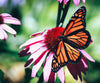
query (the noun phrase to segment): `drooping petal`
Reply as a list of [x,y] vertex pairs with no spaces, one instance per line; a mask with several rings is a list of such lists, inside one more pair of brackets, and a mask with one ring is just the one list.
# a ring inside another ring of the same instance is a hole
[[81,60],[82,63],[80,64],[83,64],[83,69],[81,68],[82,71],[85,75],[86,73],[86,72],[88,69],[88,63],[85,57],[83,55],[83,58]]
[[49,78],[51,71],[51,67],[53,55],[55,53],[50,53],[46,60],[46,61],[45,65],[43,69],[43,74],[44,80],[46,83],[49,79]]
[[20,20],[17,19],[13,17],[9,17],[5,16],[7,17],[3,17],[4,21],[4,23],[13,24],[17,25],[21,25],[21,24]]
[[62,83],[66,82],[65,81],[65,74],[63,66],[57,73],[58,73],[58,76],[61,82]]
[[6,32],[2,29],[2,32],[4,36],[4,39],[2,40],[6,41],[8,36]]
[[85,0],[82,0],[83,3],[85,3]]
[[83,55],[89,60],[92,62],[96,62],[95,61],[86,51],[82,50],[80,50]]
[[42,35],[38,36],[37,36],[28,40],[18,48],[22,48],[23,47],[31,44],[31,45],[39,41],[40,41],[44,40],[44,36]]
[[68,70],[69,70],[73,77],[73,78],[77,80],[78,79],[77,74],[77,70],[78,72],[76,65],[74,64],[68,63],[67,66]]
[[[35,61],[43,52],[47,50],[47,48],[43,47],[41,48],[31,55],[25,65],[26,68],[30,66],[30,65],[35,62]],[[30,61],[32,58],[33,60],[31,62]],[[27,64],[29,62],[31,63],[29,64]]]
[[54,78],[55,76],[54,81],[56,81],[56,72],[55,74]]
[[51,69],[51,72],[49,78],[48,83],[55,83],[55,79],[56,73],[53,73]]
[[4,38],[3,28],[2,30],[0,27],[0,39],[3,40]]
[[0,26],[5,30],[10,33],[14,35],[16,35],[16,31],[7,25],[5,24],[1,24]]
[[88,64],[86,64],[86,62],[82,59],[81,58],[82,64],[83,62],[84,67],[88,69]]
[[31,76],[34,77],[36,76],[36,74],[43,62],[48,53],[48,51],[44,51],[46,52],[43,52],[40,56],[42,55],[43,57],[39,60],[38,64],[35,60],[36,64],[35,62],[34,65],[32,69],[32,73]]
[[74,3],[77,7],[79,5],[80,1],[81,0],[73,0]]
[[[68,63],[67,66],[68,70],[69,70],[73,77],[73,78],[77,80],[79,78],[77,77],[78,75],[81,81],[82,81],[81,71],[82,72],[85,74],[86,74],[86,72],[88,69],[88,63],[84,56],[83,57],[79,63],[78,64],[74,64]],[[85,65],[84,66],[84,64],[85,64]]]

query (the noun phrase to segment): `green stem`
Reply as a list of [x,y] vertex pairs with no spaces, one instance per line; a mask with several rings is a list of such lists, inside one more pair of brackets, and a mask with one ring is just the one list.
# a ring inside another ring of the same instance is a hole
[[39,78],[38,82],[36,83],[42,83],[43,81],[43,72]]
[[70,1],[66,4],[68,5],[65,5],[65,8],[63,10],[62,19],[61,17],[60,23],[62,23],[61,26],[62,27],[66,16],[68,11],[71,0],[68,0]]
[[63,2],[61,3],[59,3],[58,11],[57,18],[56,27],[58,27],[60,23],[61,13],[63,9]]

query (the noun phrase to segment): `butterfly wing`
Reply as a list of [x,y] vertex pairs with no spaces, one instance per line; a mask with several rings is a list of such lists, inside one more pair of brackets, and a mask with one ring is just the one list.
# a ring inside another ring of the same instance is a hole
[[85,29],[86,25],[85,19],[86,13],[86,9],[83,5],[82,7],[78,9],[72,17],[69,23],[65,29],[63,34],[65,37],[64,41],[68,43],[73,47],[79,49],[86,49],[84,48],[88,47],[89,44],[91,40],[91,37],[88,31]]
[[86,26],[85,18],[86,14],[86,8],[83,6],[77,10],[74,14],[66,27],[64,32],[63,35],[67,35],[77,32],[81,30],[84,30]]
[[52,64],[52,70],[53,72],[57,72],[60,68],[64,66],[69,62],[73,63],[77,63],[79,60],[80,62],[80,60],[82,56],[81,52],[79,50],[75,49],[68,44],[63,42],[64,41],[60,41],[57,47],[56,53],[53,57]]
[[68,42],[72,47],[79,49],[86,49],[84,48],[88,47],[89,43],[90,45],[91,37],[88,31],[84,30],[85,31],[81,31],[75,34],[67,36]]

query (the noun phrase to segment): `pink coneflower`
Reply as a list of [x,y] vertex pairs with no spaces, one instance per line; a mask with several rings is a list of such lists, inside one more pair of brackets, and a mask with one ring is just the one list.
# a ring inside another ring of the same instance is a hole
[[13,17],[9,14],[5,13],[1,13],[3,14],[0,14],[0,39],[5,41],[6,39],[7,41],[7,37],[8,37],[6,32],[4,31],[6,31],[14,35],[15,37],[16,35],[16,31],[6,24],[5,23],[19,25],[21,25],[21,22],[17,19]]
[[[79,5],[80,1],[81,0],[73,0],[74,3],[77,7]],[[63,1],[65,5],[66,5],[69,0],[57,0],[61,3]],[[85,0],[82,0],[83,3],[85,3]]]
[[[45,82],[49,81],[51,83],[55,82],[56,76],[56,74],[58,74],[58,76],[61,82],[63,83],[65,82],[65,78],[64,67],[63,67],[56,73],[53,73],[51,69],[51,66],[54,53],[57,43],[60,41],[57,37],[60,36],[62,36],[64,30],[65,29],[61,27],[57,27],[55,28],[49,29],[43,32],[40,32],[32,35],[31,37],[34,37],[28,40],[23,44],[19,47],[21,48],[25,46],[27,46],[19,53],[20,57],[23,57],[31,54],[31,55],[25,65],[25,68],[29,67],[33,62],[34,64],[32,69],[32,73],[31,76],[34,77],[36,76],[36,74],[44,61],[43,72],[43,77]],[[85,52],[86,51],[80,50],[82,52],[83,56],[83,57],[79,63],[77,64],[71,64],[71,63],[67,65],[68,68],[70,72],[75,79],[77,79],[77,76],[79,76],[82,81],[81,72],[83,72],[85,74],[88,68],[88,64],[86,60],[86,58],[93,62],[95,61]],[[46,57],[46,61],[45,59]]]

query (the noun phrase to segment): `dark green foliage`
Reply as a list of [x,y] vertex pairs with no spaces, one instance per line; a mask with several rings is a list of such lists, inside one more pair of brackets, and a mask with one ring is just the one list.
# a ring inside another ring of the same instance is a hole
[[4,74],[2,70],[0,70],[0,83],[3,83],[4,81]]
[[31,70],[32,69],[29,68],[25,69],[25,74],[24,83],[30,83],[31,77]]

